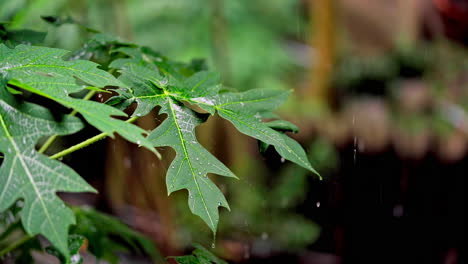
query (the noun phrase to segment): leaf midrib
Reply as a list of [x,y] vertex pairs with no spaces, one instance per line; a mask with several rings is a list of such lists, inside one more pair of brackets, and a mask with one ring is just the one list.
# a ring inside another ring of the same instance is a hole
[[6,71],[16,70],[26,68],[42,68],[40,67],[49,68],[53,68],[64,69],[89,75],[96,77],[102,78],[111,83],[116,80],[113,80],[102,75],[101,75],[94,73],[76,69],[68,66],[56,65],[36,64],[25,64],[27,65],[23,65],[9,68]]
[[[33,187],[34,191],[36,195],[40,201],[41,205],[42,206],[48,221],[50,224],[50,226],[54,226],[52,224],[52,220],[46,206],[45,205],[43,200],[32,176],[22,157],[21,153],[17,145],[6,126],[6,124],[2,115],[0,115],[0,122],[3,129],[8,139],[11,143],[22,166],[27,175],[30,182]],[[58,238],[59,237],[55,228],[52,228],[53,231],[56,238]],[[27,221],[28,226],[30,225],[30,221],[32,214],[30,213],[28,218]]]
[[[174,103],[173,99],[169,98],[168,96],[168,101],[171,112],[172,115],[174,120],[182,147],[190,169],[192,174],[192,177],[194,181],[206,212],[209,218],[212,227],[214,227],[215,226],[212,218],[209,211],[197,180],[196,177],[197,177],[190,160],[184,138],[177,120],[178,120],[176,115],[172,104]],[[189,200],[190,198],[190,192],[189,194]]]

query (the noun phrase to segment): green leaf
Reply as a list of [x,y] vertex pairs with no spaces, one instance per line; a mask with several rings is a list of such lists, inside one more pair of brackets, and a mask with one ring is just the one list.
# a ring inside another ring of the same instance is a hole
[[[176,152],[176,156],[168,170],[166,182],[169,193],[186,188],[189,192],[189,206],[192,212],[200,217],[206,222],[213,232],[216,232],[219,217],[217,207],[222,206],[229,209],[225,197],[212,181],[207,177],[207,173],[214,173],[222,176],[235,177],[232,172],[200,145],[195,135],[195,127],[204,122],[207,116],[199,113],[188,107],[184,102],[195,105],[212,114],[217,113],[222,117],[232,122],[241,132],[274,146],[281,156],[315,172],[307,158],[305,152],[297,142],[282,133],[271,128],[268,124],[262,123],[261,118],[266,115],[271,115],[271,111],[277,108],[287,97],[289,91],[267,90],[253,90],[242,93],[228,93],[220,94],[220,78],[218,74],[204,71],[197,72],[186,78],[176,67],[169,63],[164,63],[134,48],[121,48],[117,50],[130,57],[116,60],[109,67],[118,69],[121,74],[118,78],[130,88],[117,89],[118,96],[107,101],[119,108],[124,109],[136,101],[137,107],[133,114],[138,116],[146,114],[157,106],[161,107],[160,112],[168,116],[161,125],[151,132],[148,138],[156,147],[167,146],[172,147]],[[296,130],[291,124],[279,121],[270,125]]]
[[229,206],[223,194],[211,180],[207,176],[208,172],[229,177],[235,177],[233,173],[222,163],[203,147],[197,140],[195,133],[195,127],[204,121],[204,117],[167,96],[161,104],[161,112],[167,114],[167,119],[147,137],[156,146],[168,146],[173,148],[177,153],[168,170],[166,180],[167,189],[169,194],[175,191],[183,189],[187,189],[189,193],[189,207],[192,212],[201,217],[207,224],[215,234],[219,218],[218,211],[218,207],[221,206],[229,209]]
[[72,108],[81,114],[91,125],[113,137],[113,132],[116,132],[126,139],[132,142],[145,147],[157,155],[157,153],[150,143],[143,135],[147,132],[132,124],[110,117],[113,116],[126,116],[126,114],[119,110],[107,105],[91,101],[87,101],[71,97],[70,94],[78,92],[88,86],[78,84],[76,78],[85,83],[95,87],[116,86],[124,86],[121,82],[116,79],[110,74],[97,68],[97,64],[87,61],[80,60],[72,61],[65,61],[61,58],[69,52],[63,50],[50,48],[20,45],[11,50],[4,45],[0,45],[0,75],[6,76],[10,84],[53,100],[67,107]]
[[4,23],[0,23],[0,43],[3,43],[8,46],[12,47],[22,43],[24,44],[26,43],[35,45],[40,44],[44,41],[46,34],[45,32],[40,32],[29,30],[12,30],[8,29]]
[[189,193],[189,207],[192,212],[202,218],[215,234],[219,218],[218,207],[230,208],[223,194],[213,182],[207,176],[208,172],[229,177],[236,177],[233,173],[198,142],[195,133],[195,128],[206,120],[207,115],[200,114],[183,105],[182,100],[188,101],[191,97],[209,96],[217,94],[219,87],[219,75],[207,72],[200,72],[181,80],[176,70],[171,73],[165,71],[167,76],[162,76],[159,72],[159,68],[150,62],[146,62],[137,52],[133,58],[114,61],[110,67],[120,67],[121,76],[118,78],[131,89],[119,89],[120,98],[118,103],[124,108],[133,102],[138,102],[137,107],[133,115],[144,115],[157,106],[161,106],[160,113],[165,113],[167,117],[162,124],[152,131],[148,138],[155,147],[169,146],[176,151],[176,155],[167,172],[166,183],[169,194],[178,190],[187,189]]
[[297,133],[299,132],[299,128],[295,125],[287,121],[283,120],[276,120],[268,122],[267,122],[264,124],[275,130],[283,132],[290,132]]
[[[284,158],[293,162],[319,175],[311,165],[303,148],[297,142],[286,135],[270,127],[271,123],[262,123],[261,119],[264,113],[269,113],[275,109],[286,99],[289,92],[261,89],[257,89],[239,93],[227,93],[212,97],[206,97],[191,99],[201,107],[210,112],[214,110],[223,118],[231,122],[240,132],[250,136],[275,147],[276,151]],[[288,129],[292,129],[289,124]]]
[[220,78],[218,74],[204,71],[197,72],[186,78],[176,67],[169,63],[147,54],[135,48],[120,48],[117,52],[121,52],[130,57],[116,60],[111,63],[109,67],[118,69],[121,74],[119,79],[129,87],[117,90],[119,96],[111,99],[107,102],[123,109],[136,102],[137,106],[133,115],[144,115],[157,106],[161,107],[160,113],[168,114],[166,120],[147,137],[156,147],[165,146],[173,147],[177,154],[167,173],[166,182],[169,193],[186,188],[189,192],[189,206],[192,212],[202,218],[215,233],[219,218],[217,207],[221,206],[229,208],[224,196],[207,176],[208,172],[224,176],[235,177],[232,172],[214,157],[199,144],[195,135],[195,127],[204,122],[207,116],[199,113],[186,106],[184,102],[195,105],[212,114],[217,113],[222,117],[232,122],[241,132],[274,146],[280,155],[314,172],[302,147],[295,141],[282,133],[269,127],[278,126],[282,129],[288,129],[297,130],[294,126],[284,121],[279,121],[268,124],[262,123],[262,116],[271,116],[271,112],[279,106],[287,97],[289,91],[267,90],[253,90],[242,93],[228,93],[220,94]]
[[[77,224],[73,226],[70,232],[74,234],[79,234],[87,238],[89,242],[89,252],[91,253],[99,259],[107,260],[111,263],[119,263],[116,254],[119,250],[121,252],[127,249],[131,249],[135,251],[140,251],[140,248],[157,263],[162,262],[163,258],[156,248],[152,241],[132,229],[114,217],[104,214],[90,208],[84,208],[74,207],[73,209],[77,218]],[[119,240],[115,240],[115,237],[119,237],[124,243],[118,243]]]
[[[277,131],[283,132],[289,132],[298,133],[299,130],[297,126],[287,121],[283,120],[274,120],[269,122],[265,122],[265,125]],[[261,153],[265,153],[268,148],[270,145],[262,141],[258,141],[259,149]],[[262,115],[263,118],[266,115]]]
[[219,258],[202,246],[198,244],[194,244],[195,249],[192,253],[192,255],[183,256],[171,257],[172,258],[178,262],[176,263],[183,264],[227,264],[227,262]]
[[83,260],[82,256],[78,253],[81,247],[85,241],[86,238],[80,235],[72,234],[73,235],[69,235],[68,239],[69,251],[70,257],[64,257],[56,247],[52,246],[50,246],[46,248],[46,252],[57,257],[61,262],[63,264],[83,264]]
[[[17,110],[0,97],[0,152],[5,153],[0,169],[0,212],[6,209],[19,199],[23,199],[24,206],[21,212],[22,223],[27,233],[31,235],[42,234],[65,256],[69,256],[67,242],[68,226],[75,222],[74,215],[54,193],[61,191],[66,192],[94,192],[95,190],[70,168],[37,152],[34,147],[39,138],[55,134],[62,135],[70,134],[80,130],[83,126],[79,119],[72,117],[64,117],[62,122],[58,122],[39,118]],[[31,104],[25,104],[22,109],[32,108]],[[33,109],[40,109],[36,105]],[[42,112],[47,111],[42,108]]]

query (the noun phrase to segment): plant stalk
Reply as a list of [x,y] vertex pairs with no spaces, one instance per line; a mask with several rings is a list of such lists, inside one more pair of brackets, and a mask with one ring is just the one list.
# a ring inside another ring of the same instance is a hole
[[[52,135],[54,136],[49,137],[46,141],[41,147],[38,151],[40,153],[44,153],[56,139],[58,136],[56,135]],[[93,91],[88,92],[84,98],[82,99],[84,100],[88,100],[93,97],[96,92],[97,91],[91,90]],[[68,115],[73,116],[74,116],[78,113],[76,112],[78,111],[74,110]]]
[[[71,153],[83,148],[107,137],[108,135],[107,133],[103,132],[82,142],[70,147],[51,156],[49,157],[52,159],[58,159],[63,157]],[[124,122],[131,123],[138,119],[138,117],[132,117],[127,120]]]
[[31,239],[35,237],[33,236],[29,236],[27,235],[22,238],[14,243],[13,243],[7,247],[1,250],[0,251],[0,257],[1,257],[10,252],[14,250]]

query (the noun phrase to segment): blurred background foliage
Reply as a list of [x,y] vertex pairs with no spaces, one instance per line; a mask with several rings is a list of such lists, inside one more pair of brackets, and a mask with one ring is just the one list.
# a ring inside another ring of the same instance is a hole
[[[0,0],[0,19],[8,29],[24,28],[47,32],[45,44],[73,50],[79,49],[92,34],[85,27],[116,35],[125,40],[148,46],[170,58],[184,62],[204,58],[208,67],[222,73],[225,86],[241,90],[260,88],[293,89],[294,93],[279,114],[298,125],[300,132],[293,136],[306,146],[312,163],[326,180],[319,182],[303,169],[284,162],[269,148],[262,154],[257,153],[257,143],[235,132],[228,123],[215,119],[200,127],[197,132],[201,142],[232,169],[241,180],[237,182],[217,180],[231,205],[231,212],[222,211],[219,231],[215,242],[207,228],[187,210],[184,193],[177,193],[168,198],[165,194],[164,177],[167,161],[159,161],[149,154],[122,140],[109,141],[72,157],[80,161],[70,164],[101,191],[100,197],[71,197],[71,202],[85,203],[116,215],[135,228],[149,235],[167,256],[186,251],[191,243],[216,244],[215,252],[234,262],[280,261],[311,263],[366,263],[365,257],[390,254],[372,241],[386,240],[404,245],[405,235],[399,238],[373,231],[366,226],[368,217],[382,224],[407,218],[404,228],[395,223],[390,229],[401,235],[419,222],[432,217],[444,230],[444,223],[452,223],[454,230],[464,229],[464,219],[459,210],[463,205],[461,183],[468,144],[468,106],[467,77],[468,9],[465,1],[445,0],[255,0],[98,0]],[[458,249],[463,239],[454,232],[441,233],[433,237],[435,250],[433,254],[414,251],[414,259],[421,263],[461,263],[462,256]],[[50,25],[40,20],[42,15],[57,15],[77,21],[86,27],[70,23]],[[426,184],[416,176],[421,174],[431,179],[436,172],[452,172],[452,178],[443,186],[435,179]],[[150,128],[157,125],[160,117],[153,113],[139,120],[139,125]],[[393,261],[408,252],[401,250],[384,261]],[[165,157],[172,158],[172,150],[162,150]],[[106,95],[98,95],[95,100],[105,101]],[[419,208],[430,208],[422,214]]]

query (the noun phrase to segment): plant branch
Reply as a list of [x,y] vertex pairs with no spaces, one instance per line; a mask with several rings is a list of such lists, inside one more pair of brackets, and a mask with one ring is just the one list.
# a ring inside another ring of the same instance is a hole
[[[85,147],[105,138],[109,135],[108,134],[103,132],[95,136],[75,145],[70,147],[51,156],[49,157],[52,159],[58,159],[63,157],[69,154]],[[124,122],[131,123],[138,119],[138,117],[132,117],[127,120]],[[156,156],[160,159],[162,158],[159,152],[157,150],[156,152]]]
[[[38,151],[40,153],[44,153],[56,139],[59,136],[55,135],[52,135],[54,136],[49,137],[41,147]],[[93,97],[96,92],[97,91],[91,90],[93,91],[89,91],[83,99],[84,100],[88,100]],[[73,116],[74,116],[78,113],[76,112],[78,111],[74,110],[68,115]]]
[[13,243],[7,247],[1,250],[0,251],[0,257],[1,257],[10,252],[14,250],[31,239],[35,237],[33,236],[29,236],[27,235],[22,238],[14,243]]

